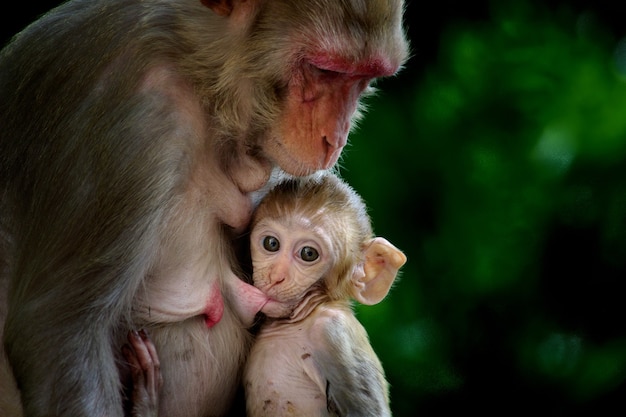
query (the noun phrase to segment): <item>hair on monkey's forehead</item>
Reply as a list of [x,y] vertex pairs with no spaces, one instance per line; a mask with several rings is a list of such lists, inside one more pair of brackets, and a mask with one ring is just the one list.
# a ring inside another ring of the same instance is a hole
[[323,226],[326,235],[338,245],[350,242],[357,244],[370,237],[372,233],[371,225],[364,202],[354,190],[337,176],[331,173],[324,172],[303,178],[291,178],[280,183],[264,198],[254,215],[252,224],[254,228],[259,220],[269,218],[280,220],[284,225],[287,218],[291,217],[305,219],[311,224],[306,227]]

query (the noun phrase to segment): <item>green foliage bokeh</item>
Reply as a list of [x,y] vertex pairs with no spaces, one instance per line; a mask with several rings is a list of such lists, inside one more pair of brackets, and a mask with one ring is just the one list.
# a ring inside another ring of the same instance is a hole
[[340,172],[367,201],[376,231],[405,251],[409,260],[389,297],[377,306],[357,307],[358,317],[365,324],[392,386],[394,416],[437,415],[472,409],[487,415],[520,415],[539,410],[557,415],[600,415],[612,408],[617,416],[626,409],[626,331],[623,323],[626,311],[621,288],[626,271],[626,42],[607,35],[592,14],[577,15],[566,8],[547,9],[524,2],[493,3],[490,20],[449,26],[441,43],[439,60],[418,78],[403,80],[403,91],[383,91],[369,101],[369,112],[352,136]]

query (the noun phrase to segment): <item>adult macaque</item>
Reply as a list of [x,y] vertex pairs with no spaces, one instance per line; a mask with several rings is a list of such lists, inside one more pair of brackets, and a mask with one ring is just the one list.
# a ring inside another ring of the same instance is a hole
[[[0,52],[0,286],[9,285],[3,344],[18,386],[26,416],[123,416],[120,372],[121,350],[128,328],[147,328],[159,351],[164,384],[159,406],[162,416],[223,415],[229,407],[248,348],[247,325],[265,300],[262,293],[239,280],[233,271],[230,242],[233,234],[245,229],[256,202],[282,173],[298,176],[333,167],[340,154],[362,95],[375,78],[394,74],[407,57],[407,43],[401,26],[403,0],[72,0],[58,7],[22,31]],[[2,388],[14,385],[12,381],[0,381]],[[14,403],[1,407],[2,416]]]
[[247,409],[249,417],[272,416],[390,416],[388,386],[381,364],[369,343],[366,331],[353,314],[350,303],[351,298],[368,305],[378,303],[386,296],[400,268],[406,261],[405,255],[382,237],[374,237],[364,203],[351,188],[334,176],[327,175],[303,180],[291,180],[277,186],[261,203],[253,217],[250,241],[254,284],[272,299],[261,310],[269,318],[261,327],[244,372]]

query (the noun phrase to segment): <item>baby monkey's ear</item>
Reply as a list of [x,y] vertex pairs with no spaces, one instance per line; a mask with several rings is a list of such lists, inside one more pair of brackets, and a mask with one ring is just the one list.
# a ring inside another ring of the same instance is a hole
[[358,266],[355,270],[352,277],[353,291],[353,297],[362,304],[369,305],[373,305],[378,303],[384,299],[388,293],[400,269],[405,263],[407,259],[405,255],[397,248],[385,239],[381,237],[376,237],[366,244],[364,248],[364,264]]

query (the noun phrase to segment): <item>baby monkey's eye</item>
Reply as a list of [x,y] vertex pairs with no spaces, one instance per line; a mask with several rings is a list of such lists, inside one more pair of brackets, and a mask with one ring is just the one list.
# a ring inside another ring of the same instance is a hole
[[280,243],[278,239],[276,237],[272,236],[265,236],[263,240],[263,248],[270,252],[274,252],[278,251],[280,247]]
[[319,258],[319,254],[317,250],[311,247],[307,246],[306,246],[301,249],[300,254],[301,259],[307,262],[312,262],[318,259]]

